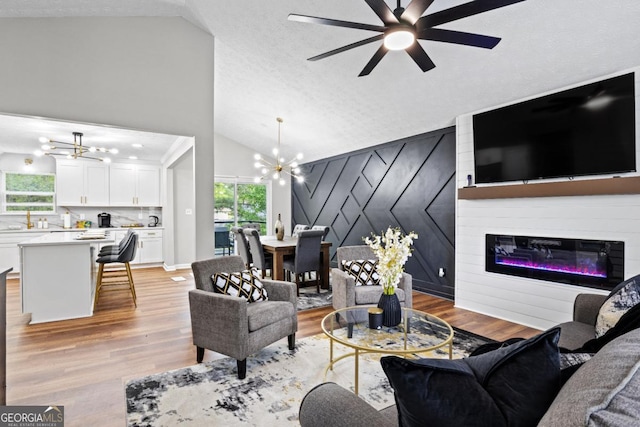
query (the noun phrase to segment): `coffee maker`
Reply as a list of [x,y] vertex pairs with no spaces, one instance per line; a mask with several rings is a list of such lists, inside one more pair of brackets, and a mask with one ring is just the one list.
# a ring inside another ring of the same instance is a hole
[[108,213],[103,212],[103,213],[98,214],[98,224],[99,228],[106,228],[111,227],[111,215]]

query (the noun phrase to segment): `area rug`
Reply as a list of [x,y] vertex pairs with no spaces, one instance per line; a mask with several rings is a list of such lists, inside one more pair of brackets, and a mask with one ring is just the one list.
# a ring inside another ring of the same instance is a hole
[[316,292],[316,288],[310,289],[304,289],[304,288],[300,290],[300,294],[298,298],[298,311],[308,310],[321,307],[330,306],[332,303],[332,294],[330,290],[322,290],[320,294]]
[[[352,357],[338,362],[335,367],[324,376],[329,354],[329,341],[323,334],[297,340],[296,350],[288,351],[287,340],[282,340],[269,346],[247,360],[247,377],[243,380],[237,379],[235,359],[227,358],[133,380],[126,384],[127,425],[131,427],[172,426],[273,426],[298,426],[298,410],[303,397],[314,386],[325,381],[335,382],[350,390],[354,391],[354,361]],[[369,354],[360,356],[359,395],[378,410],[394,404],[393,392],[379,363],[380,354]],[[454,337],[454,358],[461,358],[480,345],[492,341],[485,338],[456,329]],[[446,358],[449,352],[440,350],[427,355],[431,357]],[[334,357],[349,351],[338,344],[334,346]]]

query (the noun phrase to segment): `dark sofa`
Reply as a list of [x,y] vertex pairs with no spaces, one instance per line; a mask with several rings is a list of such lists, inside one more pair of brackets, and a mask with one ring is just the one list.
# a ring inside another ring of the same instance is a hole
[[[544,427],[595,426],[624,427],[640,424],[640,329],[636,329],[616,338],[604,346],[595,356],[585,363],[569,378],[548,408],[538,425]],[[300,410],[300,422],[302,427],[339,426],[364,427],[399,426],[397,413],[395,405],[385,409],[378,411],[354,394],[333,383],[324,383],[311,390],[303,400]]]

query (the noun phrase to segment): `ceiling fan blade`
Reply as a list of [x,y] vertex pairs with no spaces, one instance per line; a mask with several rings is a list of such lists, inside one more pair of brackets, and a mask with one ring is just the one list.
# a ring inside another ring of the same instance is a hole
[[476,0],[471,2],[463,4],[428,15],[421,17],[416,23],[416,31],[421,33],[424,29],[446,23],[499,8],[520,2],[526,0]]
[[428,8],[432,4],[434,0],[412,0],[409,4],[401,16],[402,19],[408,21],[411,25],[415,24],[422,15]]
[[419,39],[451,43],[482,48],[491,49],[499,43],[501,39],[494,37],[471,33],[434,28],[429,28],[418,34],[418,39]]
[[378,49],[368,63],[366,65],[359,75],[359,77],[368,75],[388,52],[388,49],[383,45]]
[[406,49],[406,51],[421,69],[425,72],[435,68],[435,65],[431,59],[418,42],[416,40],[410,47]]
[[327,18],[316,17],[303,15],[293,14],[288,14],[288,20],[300,22],[317,24],[334,26],[358,29],[379,32],[383,32],[387,29],[383,26],[379,26],[353,22],[347,21],[336,20]]
[[384,0],[365,0],[366,2],[376,14],[382,21],[386,25],[399,23],[398,19],[393,12],[385,2]]
[[357,47],[377,41],[382,40],[384,36],[381,34],[376,36],[356,42],[333,50],[324,53],[307,59],[310,61],[314,61],[322,59]]

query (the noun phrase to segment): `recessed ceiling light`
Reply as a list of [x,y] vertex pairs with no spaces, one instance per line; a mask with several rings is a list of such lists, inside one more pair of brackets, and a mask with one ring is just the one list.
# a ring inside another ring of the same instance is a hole
[[133,160],[137,160],[139,158],[136,156],[132,156],[134,155],[130,156],[129,155],[129,159]]
[[143,145],[139,143],[136,143],[132,144],[132,147],[137,148],[142,148],[143,146]]

